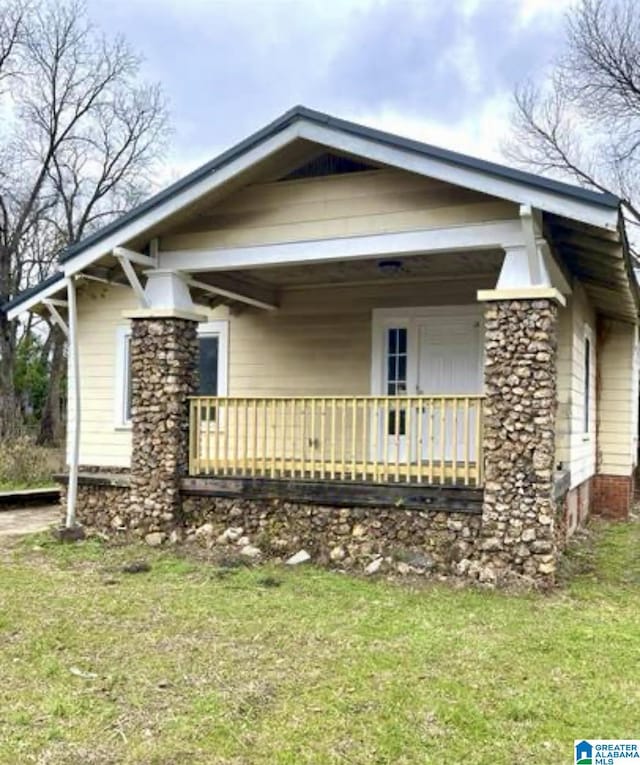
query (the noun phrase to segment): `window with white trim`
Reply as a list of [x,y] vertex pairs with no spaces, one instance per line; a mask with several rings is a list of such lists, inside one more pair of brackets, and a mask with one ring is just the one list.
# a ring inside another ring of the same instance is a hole
[[122,428],[131,427],[131,390],[132,386],[131,363],[131,328],[122,326],[117,328],[116,354],[115,377],[116,384],[115,397],[115,421],[116,427]]
[[[199,347],[199,382],[198,395],[209,396],[221,396],[227,394],[228,367],[228,321],[214,321],[198,325]],[[117,331],[115,417],[116,427],[126,428],[131,426],[131,406],[132,386],[131,363],[131,327],[119,327]]]

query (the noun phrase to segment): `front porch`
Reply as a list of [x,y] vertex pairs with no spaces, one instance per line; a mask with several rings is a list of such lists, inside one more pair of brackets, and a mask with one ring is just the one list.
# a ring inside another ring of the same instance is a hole
[[206,476],[393,484],[480,487],[483,481],[482,460],[482,419],[483,397],[479,395],[403,396],[199,397],[190,398],[189,477]]

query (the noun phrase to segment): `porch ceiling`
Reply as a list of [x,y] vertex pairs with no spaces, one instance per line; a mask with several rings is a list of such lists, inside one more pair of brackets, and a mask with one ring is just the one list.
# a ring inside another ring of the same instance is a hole
[[626,256],[619,232],[611,232],[554,215],[545,214],[544,218],[549,240],[553,242],[557,252],[572,274],[580,280],[598,312],[608,317],[629,321],[636,321],[638,313],[637,296],[633,288],[634,278],[629,260]]
[[[433,281],[472,277],[498,274],[505,253],[497,251],[439,253],[409,256],[396,259],[402,264],[394,274],[384,273],[379,266],[381,260],[394,260],[393,256],[382,259],[349,260],[286,266],[269,267],[223,272],[241,282],[279,289],[321,286],[326,285],[372,283],[387,283],[391,285],[400,281]],[[210,279],[215,282],[215,275],[203,272],[196,277],[204,281]]]

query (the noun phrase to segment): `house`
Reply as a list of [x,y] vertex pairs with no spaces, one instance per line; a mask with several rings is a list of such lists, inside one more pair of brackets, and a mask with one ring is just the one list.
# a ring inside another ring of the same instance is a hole
[[128,528],[157,540],[207,520],[220,532],[232,526],[278,550],[312,548],[316,556],[362,567],[393,549],[415,569],[494,582],[514,574],[546,585],[553,581],[557,558],[568,535],[593,512],[624,519],[632,501],[638,430],[638,298],[618,198],[468,157],[298,107],[114,222],[61,253],[58,273],[4,306],[11,319],[28,310],[48,310],[70,335],[70,387],[68,520],[108,528]]

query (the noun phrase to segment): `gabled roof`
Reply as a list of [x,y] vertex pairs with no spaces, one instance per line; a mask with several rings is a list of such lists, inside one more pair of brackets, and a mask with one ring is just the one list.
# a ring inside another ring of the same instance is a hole
[[270,137],[299,120],[333,128],[344,133],[374,140],[379,143],[388,145],[452,164],[537,188],[615,210],[620,204],[620,199],[611,194],[593,191],[506,166],[410,139],[342,119],[299,105],[294,107],[263,128],[190,173],[111,223],[63,251],[59,259],[62,264],[90,245],[95,244],[108,235],[116,232],[132,221],[188,188]]
[[[257,162],[263,153],[275,151],[296,140],[305,140],[366,160],[398,167],[520,203],[525,203],[561,215],[615,231],[619,223],[619,199],[611,194],[593,191],[368,127],[297,105],[266,126],[104,227],[67,248],[60,254],[59,262],[66,273],[75,273],[134,236],[139,236],[204,195]],[[12,299],[3,309],[14,309],[27,301],[32,302],[35,294],[51,286],[48,280]]]
[[38,283],[24,290],[9,301],[0,307],[0,311],[8,312],[11,309],[29,301],[37,296],[48,297],[48,293],[54,293],[65,285],[63,284],[65,276],[63,272],[57,272]]

